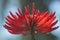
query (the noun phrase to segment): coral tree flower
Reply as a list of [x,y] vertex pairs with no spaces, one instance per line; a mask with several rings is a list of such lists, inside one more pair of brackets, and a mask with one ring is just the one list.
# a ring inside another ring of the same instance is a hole
[[7,16],[6,19],[6,24],[4,26],[10,33],[15,34],[22,34],[27,33],[31,30],[32,30],[33,28],[34,32],[47,33],[52,31],[58,28],[58,26],[56,27],[52,27],[56,25],[55,24],[59,21],[58,20],[54,21],[56,18],[55,13],[51,12],[52,13],[48,13],[47,11],[42,13],[42,15],[39,10],[35,10],[34,7],[34,2],[32,5],[32,11],[31,13],[29,8],[31,8],[29,6],[25,7],[25,9],[21,11],[18,9],[18,13],[17,11],[15,16],[11,11],[9,11],[11,16]]

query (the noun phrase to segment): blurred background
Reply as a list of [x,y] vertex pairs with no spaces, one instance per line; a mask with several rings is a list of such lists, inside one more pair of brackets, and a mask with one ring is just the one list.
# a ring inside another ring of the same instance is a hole
[[[0,0],[0,40],[29,40],[30,39],[30,35],[26,36],[20,35],[22,34],[18,35],[13,35],[9,33],[5,28],[4,30],[3,24],[4,26],[6,16],[11,14],[9,14],[9,11],[12,11],[15,15],[16,10],[17,12],[17,8],[23,9],[21,8],[25,7],[23,6],[30,5],[30,8],[33,1],[35,4],[35,8],[40,10],[42,12],[48,11],[49,12],[56,12],[56,14],[54,14],[58,17],[57,18],[55,18],[59,20],[59,22],[56,24],[60,26],[60,5],[60,0]],[[37,39],[40,40],[60,40],[60,27],[58,29],[53,31],[49,34],[44,35],[46,34],[42,34],[38,33],[36,36]]]

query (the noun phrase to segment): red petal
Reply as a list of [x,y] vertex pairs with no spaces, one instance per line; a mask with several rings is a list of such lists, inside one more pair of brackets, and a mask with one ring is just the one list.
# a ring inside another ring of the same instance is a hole
[[50,26],[48,25],[52,23],[52,21],[57,17],[55,16],[53,17],[48,21],[47,20],[47,24],[46,22],[43,26]]
[[26,13],[26,15],[30,16],[29,6],[27,7],[25,7]]
[[18,12],[21,16],[22,15],[20,9],[18,7]]
[[38,20],[38,22],[42,20],[42,19],[48,15],[48,12],[45,12],[45,13],[41,15],[41,16]]
[[55,24],[59,21],[57,20],[49,25],[52,27],[55,25],[57,25]]
[[10,11],[9,11],[11,16],[15,19],[17,19],[16,15],[15,15]]

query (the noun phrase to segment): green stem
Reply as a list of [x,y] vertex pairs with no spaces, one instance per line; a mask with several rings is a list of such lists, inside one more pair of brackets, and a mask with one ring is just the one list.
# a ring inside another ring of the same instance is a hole
[[30,40],[35,40],[35,36],[33,35],[35,35],[33,27],[31,29],[31,37],[32,39]]
[[34,29],[34,21],[32,24],[32,20],[30,20],[31,30],[31,40],[35,40],[35,36]]

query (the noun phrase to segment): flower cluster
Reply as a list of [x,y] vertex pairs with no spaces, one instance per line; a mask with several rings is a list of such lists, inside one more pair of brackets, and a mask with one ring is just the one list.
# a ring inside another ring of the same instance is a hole
[[51,12],[52,13],[48,13],[47,11],[42,13],[41,14],[39,10],[35,10],[34,7],[34,2],[32,5],[32,12],[30,12],[30,7],[29,6],[25,7],[25,9],[21,11],[20,12],[19,8],[17,13],[16,11],[16,15],[14,14],[10,11],[10,15],[12,16],[7,16],[6,19],[6,24],[4,26],[10,33],[15,34],[25,34],[29,32],[31,30],[35,31],[34,32],[47,33],[52,31],[58,28],[58,26],[56,27],[52,27],[56,25],[55,24],[59,21],[58,20],[54,21],[56,18],[55,13]]

